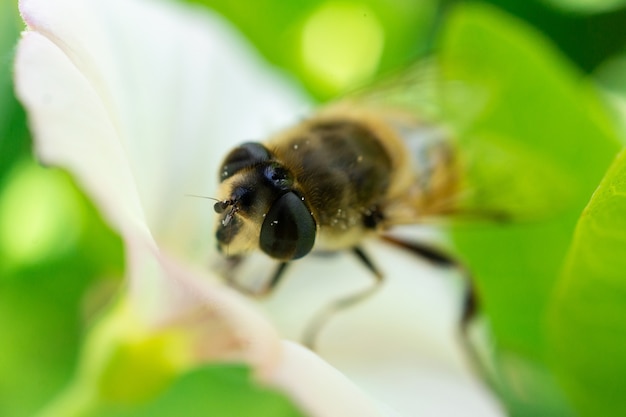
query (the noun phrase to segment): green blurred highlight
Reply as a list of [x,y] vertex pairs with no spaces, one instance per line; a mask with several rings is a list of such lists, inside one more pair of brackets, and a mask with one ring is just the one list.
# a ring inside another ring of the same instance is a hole
[[30,161],[24,161],[15,166],[8,179],[9,183],[0,194],[0,251],[3,255],[5,269],[12,265],[39,263],[47,257],[61,256],[71,250],[77,242],[84,222],[81,203],[67,176],[58,171],[45,169]]
[[[0,348],[0,416],[32,416],[64,387],[72,377],[84,329],[89,326],[116,293],[120,284],[123,267],[123,254],[120,240],[105,226],[95,210],[78,191],[67,175],[56,170],[37,167],[30,162],[21,162],[13,172],[26,172],[21,177],[33,175],[35,184],[56,183],[55,187],[63,190],[55,204],[65,205],[67,197],[79,214],[82,227],[73,244],[59,252],[55,246],[44,245],[51,252],[37,252],[38,258],[19,263],[15,258],[8,259],[4,251],[0,251],[0,329],[3,341]],[[18,186],[25,181],[11,181],[5,191]],[[26,193],[25,198],[33,197]],[[63,238],[57,244],[61,245]]]
[[342,2],[328,2],[323,4],[309,15],[304,22],[302,31],[301,50],[303,72],[325,89],[325,93],[331,95],[348,89],[372,77],[378,67],[385,40],[384,30],[375,13],[365,5],[356,3]]
[[617,416],[626,415],[626,398],[623,393],[626,388],[626,225],[626,151],[622,151],[586,207],[578,223],[565,267],[559,281],[550,310],[548,329],[551,358],[561,382],[566,389],[580,416],[593,416],[604,415]]
[[290,2],[281,2],[277,0],[261,0],[253,3],[235,2],[228,0],[188,0],[189,2],[203,4],[220,13],[236,25],[269,61],[294,75],[315,98],[326,100],[353,88],[355,84],[361,85],[375,74],[384,73],[406,66],[432,47],[433,35],[439,4],[437,0],[408,1],[404,0],[347,0],[339,1],[301,0]]

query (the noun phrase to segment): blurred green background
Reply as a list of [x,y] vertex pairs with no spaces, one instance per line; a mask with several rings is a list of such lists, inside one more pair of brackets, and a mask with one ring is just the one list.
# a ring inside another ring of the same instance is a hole
[[[626,208],[621,200],[626,193],[626,162],[623,156],[607,171],[623,142],[626,101],[626,0],[495,0],[479,2],[435,0],[294,1],[262,0],[253,3],[223,0],[194,0],[231,20],[271,63],[297,78],[320,103],[379,75],[401,68],[430,53],[438,56],[444,69],[443,79],[462,80],[467,86],[492,93],[491,106],[468,111],[468,101],[450,94],[441,96],[442,117],[461,132],[461,143],[469,152],[480,151],[478,143],[488,143],[519,158],[520,176],[510,182],[530,199],[518,203],[532,206],[541,194],[544,206],[558,205],[560,197],[542,184],[523,168],[538,156],[566,178],[571,204],[557,216],[537,224],[487,229],[461,228],[453,232],[461,256],[474,272],[498,348],[494,382],[511,415],[626,415]],[[13,95],[11,78],[14,47],[23,27],[15,1],[0,0],[0,416],[32,416],[71,382],[85,334],[121,282],[124,269],[122,242],[102,221],[93,205],[83,196],[67,173],[35,164],[25,114]],[[248,383],[247,370],[234,366],[207,366],[180,377],[145,404],[120,406],[112,403],[95,410],[92,415],[126,415],[298,416],[287,400]],[[498,166],[472,172],[478,181]],[[494,194],[502,184],[493,183]]]

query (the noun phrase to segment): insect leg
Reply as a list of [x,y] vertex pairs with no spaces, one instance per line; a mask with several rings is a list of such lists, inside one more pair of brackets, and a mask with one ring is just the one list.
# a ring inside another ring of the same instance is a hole
[[269,294],[273,291],[280,281],[288,267],[289,263],[287,262],[280,262],[277,268],[271,278],[263,289],[257,293],[257,296],[264,296]]
[[410,242],[387,235],[380,236],[384,241],[414,253],[420,257],[425,259],[438,266],[443,267],[453,267],[465,270],[460,263],[450,255],[426,245],[415,242]]
[[461,271],[466,280],[466,292],[460,319],[460,329],[464,337],[466,337],[469,324],[473,321],[477,314],[479,309],[478,301],[471,276],[464,266],[452,256],[444,252],[416,242],[409,242],[390,236],[386,235],[381,237],[385,241],[409,251],[422,258],[427,260],[437,266],[449,268],[455,268]]
[[381,281],[383,277],[382,273],[379,270],[363,250],[359,247],[353,248],[353,252],[358,258],[375,276],[377,281]]
[[[510,224],[514,219],[510,212],[503,210],[499,210],[491,209],[493,210],[470,209],[463,209],[461,210],[456,210],[450,211],[449,215],[454,216],[455,219],[471,221],[473,222],[478,221],[490,222],[496,224]],[[519,222],[519,218],[515,221]]]
[[226,278],[227,284],[231,287],[244,294],[258,298],[260,298],[268,295],[272,292],[283,277],[289,263],[287,262],[280,262],[271,277],[263,287],[258,290],[254,290],[249,287],[240,284],[235,278],[233,271],[240,267],[244,259],[243,257],[228,257],[222,267],[222,273]]
[[483,363],[478,352],[470,341],[469,328],[471,324],[477,317],[480,308],[480,304],[475,289],[471,275],[467,269],[458,261],[448,254],[444,252],[416,242],[409,242],[386,235],[380,237],[385,241],[409,251],[420,257],[425,259],[440,267],[452,267],[457,269],[461,272],[465,279],[466,283],[465,291],[461,313],[459,320],[459,329],[462,343],[470,359],[470,363],[478,374],[482,376],[485,381],[487,381],[488,372]]
[[339,299],[329,304],[314,317],[306,328],[303,337],[303,344],[313,350],[315,345],[316,340],[319,333],[322,328],[333,315],[342,310],[352,306],[364,300],[378,291],[383,282],[383,275],[361,248],[355,247],[352,251],[362,263],[373,273],[375,280],[373,285],[348,296]]

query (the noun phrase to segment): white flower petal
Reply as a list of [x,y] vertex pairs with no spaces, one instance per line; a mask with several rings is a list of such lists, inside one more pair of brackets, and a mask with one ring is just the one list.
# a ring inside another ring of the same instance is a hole
[[[161,287],[167,295],[158,305],[152,306],[152,324],[156,326],[180,326],[194,333],[196,337],[194,349],[197,362],[214,360],[245,361],[252,366],[258,376],[262,377],[272,370],[279,358],[280,348],[278,337],[274,329],[252,304],[228,287],[202,278],[202,272],[183,265],[163,254],[153,254],[145,253],[143,259],[133,259],[132,267],[154,269],[148,273],[161,281]],[[141,246],[132,252],[136,257],[145,246]],[[136,301],[139,303],[152,297],[145,297]]]
[[[244,299],[218,284],[204,271],[189,271],[161,253],[161,249],[175,247],[177,242],[162,241],[169,222],[176,225],[189,214],[178,210],[175,216],[167,211],[184,199],[186,190],[177,181],[189,180],[188,186],[214,184],[220,151],[210,152],[209,145],[226,146],[215,140],[255,125],[245,117],[232,129],[221,119],[223,108],[213,105],[220,102],[221,76],[229,77],[221,53],[241,48],[237,42],[229,42],[228,31],[219,25],[212,26],[209,18],[201,19],[168,3],[143,1],[25,0],[20,3],[22,13],[30,29],[21,40],[16,59],[16,90],[29,113],[37,154],[44,162],[69,169],[102,210],[105,216],[124,238],[134,299],[148,319],[154,321],[173,320],[176,315],[202,306],[220,331],[213,343],[231,346],[232,352],[221,352],[219,356],[238,357],[260,367],[269,365],[275,356],[278,339],[270,327]],[[190,219],[200,224],[188,228],[181,239],[189,247],[206,242],[213,216],[207,208],[195,205],[204,212]],[[197,61],[199,65],[191,73],[198,79],[190,78],[187,69]],[[245,66],[249,63],[230,58],[228,64]],[[266,117],[281,106],[258,112]],[[160,40],[169,43],[158,53]],[[172,59],[177,59],[178,65],[170,65]],[[211,117],[200,117],[203,110]],[[177,195],[166,195],[176,189]],[[159,244],[152,238],[159,235]]]
[[310,416],[317,417],[352,416],[367,417],[376,417],[391,414],[384,413],[342,374],[322,360],[315,354],[299,345],[289,342],[283,342],[282,359],[269,378],[269,382],[290,394],[292,399]]
[[94,89],[64,53],[47,38],[36,32],[26,32],[20,42],[16,58],[15,83],[18,95],[29,112],[30,124],[35,140],[36,153],[43,162],[65,167],[75,174],[107,217],[121,233],[132,232],[149,234],[143,212],[133,180],[133,175],[122,146],[117,140],[116,128],[108,117],[107,110]]

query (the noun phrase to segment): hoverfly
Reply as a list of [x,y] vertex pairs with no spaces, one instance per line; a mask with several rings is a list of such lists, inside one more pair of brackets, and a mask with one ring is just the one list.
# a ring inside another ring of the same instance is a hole
[[[277,134],[264,142],[247,142],[236,147],[224,158],[219,171],[220,187],[214,209],[217,214],[216,234],[218,249],[232,261],[230,266],[235,268],[247,252],[260,250],[279,263],[276,271],[267,282],[264,292],[272,291],[282,278],[288,264],[314,251],[352,251],[376,278],[374,286],[332,303],[316,317],[307,329],[303,342],[311,347],[322,325],[335,312],[363,300],[377,290],[383,282],[383,274],[360,246],[366,238],[376,236],[441,266],[463,267],[451,256],[429,246],[392,237],[386,233],[396,226],[421,223],[426,219],[464,214],[458,204],[466,186],[463,181],[464,164],[457,154],[452,134],[438,125],[418,117],[410,106],[385,105],[376,95],[386,88],[383,84],[374,94],[368,93],[357,99],[349,99],[329,105],[293,127]],[[476,312],[477,303],[470,279],[460,324],[463,332]],[[402,84],[414,85],[413,72],[391,88],[410,96]],[[500,213],[492,212],[486,217],[498,217]],[[417,97],[407,97],[413,104]]]

